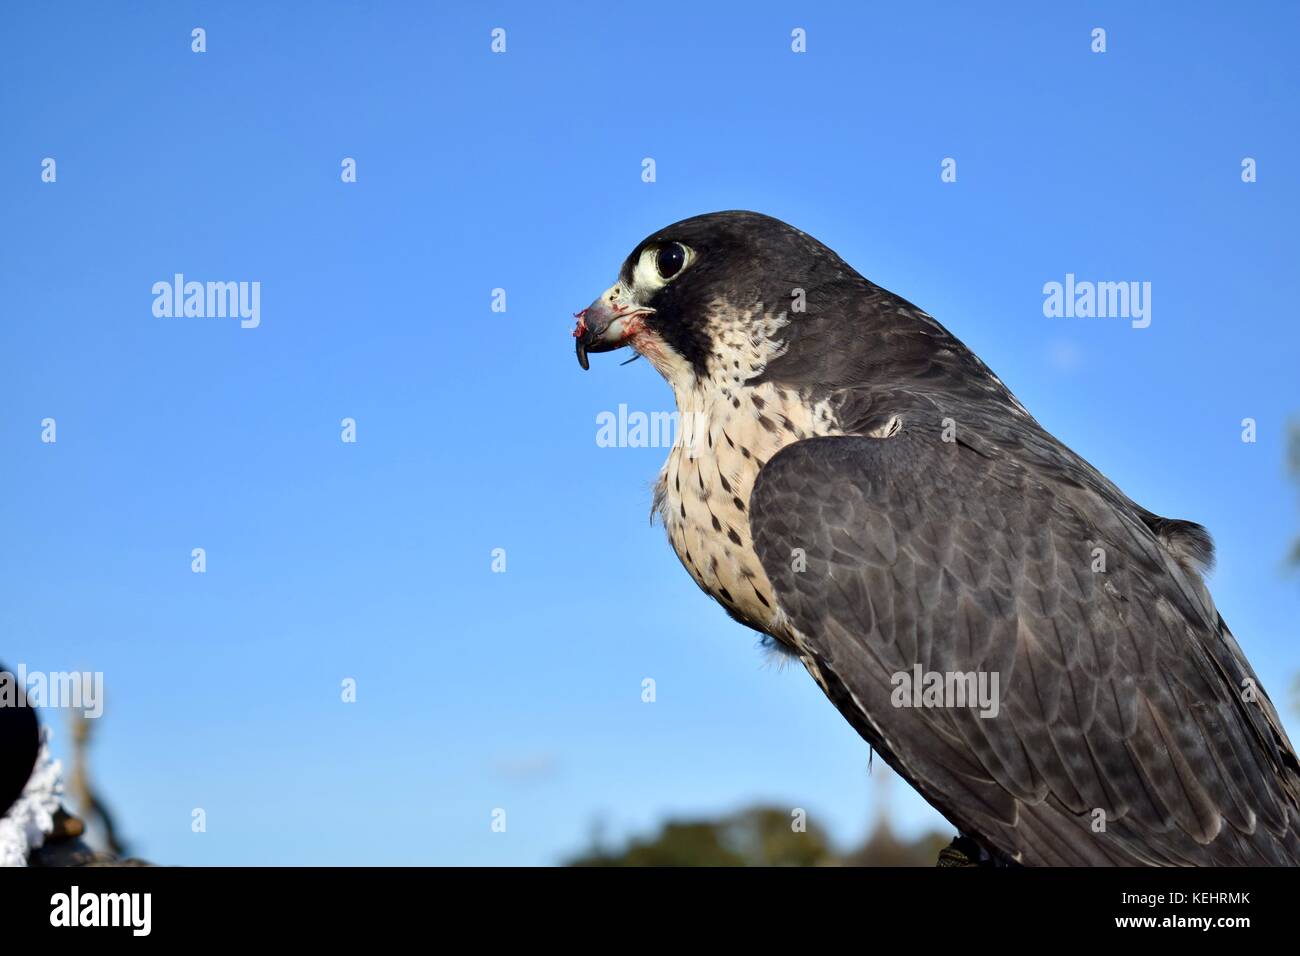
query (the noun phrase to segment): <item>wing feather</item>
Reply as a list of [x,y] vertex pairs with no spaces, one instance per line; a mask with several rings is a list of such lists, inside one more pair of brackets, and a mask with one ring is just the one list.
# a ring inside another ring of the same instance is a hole
[[[1077,466],[1059,474],[1037,464],[1052,450],[1026,417],[1025,434],[1003,433],[999,439],[1034,451],[1018,458],[975,443],[940,442],[939,431],[915,422],[890,438],[844,437],[806,439],[785,448],[763,467],[751,498],[750,519],[756,549],[809,665],[817,667],[832,700],[866,739],[960,829],[1011,860],[1044,865],[1300,863],[1300,779],[1294,754],[1261,687],[1256,700],[1242,699],[1243,682],[1259,683],[1212,604],[1195,568],[1167,542],[1192,533],[1126,503],[1115,489]],[[897,707],[890,700],[896,677],[919,665],[926,673],[998,675],[1000,693],[996,717],[969,706]],[[806,569],[798,572],[788,557],[796,547],[805,551]],[[1100,548],[1106,570],[1093,568]]]

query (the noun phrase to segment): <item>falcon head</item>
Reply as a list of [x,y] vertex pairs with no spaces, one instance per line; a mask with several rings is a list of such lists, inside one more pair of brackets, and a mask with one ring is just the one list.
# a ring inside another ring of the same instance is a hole
[[781,329],[789,323],[789,313],[803,311],[811,297],[839,280],[863,280],[832,251],[810,236],[779,220],[753,212],[731,211],[700,215],[668,226],[643,239],[624,261],[616,282],[580,313],[574,333],[578,362],[588,369],[588,354],[629,346],[646,358],[679,390],[710,380],[742,380],[757,373],[786,346]]

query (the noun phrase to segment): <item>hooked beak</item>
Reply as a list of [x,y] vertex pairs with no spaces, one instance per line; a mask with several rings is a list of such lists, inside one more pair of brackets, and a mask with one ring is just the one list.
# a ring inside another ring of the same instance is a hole
[[589,369],[588,353],[612,351],[625,345],[642,330],[642,320],[656,310],[639,305],[624,296],[620,286],[612,287],[585,309],[575,314],[578,323],[573,331],[576,353],[579,364],[585,370]]

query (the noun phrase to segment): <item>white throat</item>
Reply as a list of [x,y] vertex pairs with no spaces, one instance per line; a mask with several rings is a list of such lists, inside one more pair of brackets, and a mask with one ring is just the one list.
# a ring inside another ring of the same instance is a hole
[[655,504],[676,553],[697,584],[748,625],[785,640],[785,627],[769,582],[752,547],[749,522],[749,498],[760,469],[785,445],[811,436],[838,433],[826,408],[815,408],[799,393],[770,383],[750,384],[785,347],[775,336],[787,321],[784,313],[765,320],[714,312],[707,325],[712,346],[707,373],[702,375],[660,341],[635,343],[673,387],[679,414],[677,437],[656,483]]

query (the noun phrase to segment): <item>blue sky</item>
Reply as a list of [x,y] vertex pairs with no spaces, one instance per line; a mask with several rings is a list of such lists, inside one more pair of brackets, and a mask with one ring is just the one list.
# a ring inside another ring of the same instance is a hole
[[[1279,704],[1299,667],[1300,584],[1281,565],[1300,520],[1284,470],[1285,420],[1300,409],[1295,311],[1297,188],[1295,5],[1027,4],[995,15],[965,5],[803,4],[280,4],[22,4],[0,22],[0,526],[0,659],[36,670],[102,670],[108,687],[92,768],[137,853],[171,864],[551,863],[580,848],[597,819],[612,837],[643,831],[668,814],[715,814],[758,800],[804,809],[846,843],[867,831],[877,795],[862,744],[801,669],[772,667],[754,639],[695,588],[646,514],[664,449],[597,447],[600,411],[671,409],[671,393],[648,365],[598,355],[585,375],[573,359],[570,316],[610,284],[623,257],[648,232],[697,212],[746,207],[781,217],[823,240],[870,278],[930,311],[983,357],[1042,422],[1152,511],[1204,522],[1218,539],[1215,599]],[[1065,277],[1152,283],[1152,326],[1137,331],[1123,320],[1045,318],[1042,285]],[[153,316],[151,286],[180,272],[194,280],[261,282],[261,323]],[[900,784],[890,789],[893,813],[909,831],[940,821]],[[1241,182],[1242,158],[1258,160],[1258,183]],[[56,751],[67,752],[63,715],[53,713]],[[207,29],[207,53],[190,52],[192,28]],[[340,182],[342,158],[357,159],[357,183]],[[340,680],[357,680],[357,703],[340,702]],[[944,157],[957,159],[957,183],[939,181]],[[207,573],[190,572],[193,547],[206,548]],[[808,53],[790,52],[793,28],[806,29]],[[507,572],[491,573],[491,549],[506,548]],[[1107,29],[1107,53],[1089,52],[1096,26]],[[506,29],[506,53],[489,51],[492,28]],[[357,420],[357,442],[340,441],[342,418]],[[1258,420],[1258,441],[1241,442],[1244,417]],[[57,420],[57,444],[40,441],[44,418]],[[194,807],[207,811],[207,833],[190,832]],[[507,290],[507,312],[490,311],[492,289]],[[43,158],[57,160],[57,182],[41,182]],[[642,158],[656,159],[657,182],[641,181]],[[657,681],[657,702],[641,703],[644,677]],[[489,829],[496,807],[507,809],[507,832]]]

